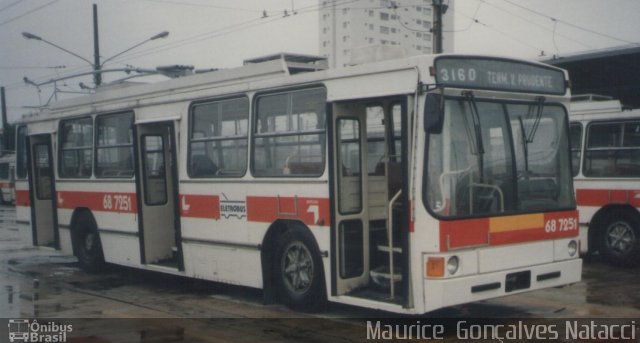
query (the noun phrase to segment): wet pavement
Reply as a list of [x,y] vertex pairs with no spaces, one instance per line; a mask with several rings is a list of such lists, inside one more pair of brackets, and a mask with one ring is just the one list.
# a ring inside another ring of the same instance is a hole
[[[308,341],[312,336],[314,341],[348,342],[359,341],[366,335],[362,318],[389,318],[397,315],[377,311],[330,303],[322,313],[308,314],[292,311],[281,305],[262,305],[262,292],[254,289],[180,277],[110,265],[105,272],[91,275],[80,270],[74,257],[62,255],[53,249],[43,248],[36,249],[21,242],[15,223],[15,211],[10,207],[0,207],[0,318],[42,318],[63,320],[73,318],[75,342],[149,342],[178,341],[199,342]],[[608,266],[596,258],[584,264],[583,281],[570,286],[542,290],[444,309],[421,316],[407,317],[413,320],[432,318],[617,318],[640,319],[640,269],[625,269]],[[0,329],[0,343],[7,338],[3,325]],[[92,318],[99,320],[78,320]]]

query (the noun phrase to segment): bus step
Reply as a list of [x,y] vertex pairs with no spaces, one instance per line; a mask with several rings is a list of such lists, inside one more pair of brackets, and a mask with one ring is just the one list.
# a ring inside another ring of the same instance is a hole
[[[389,252],[389,246],[387,245],[377,245],[378,251],[385,252]],[[403,248],[394,246],[392,249],[394,253],[402,253],[402,249]]]
[[377,285],[385,289],[390,287],[390,280],[393,279],[393,282],[396,283],[402,281],[402,272],[400,268],[394,268],[394,272],[393,276],[390,274],[388,266],[380,266],[370,271],[370,276],[372,281]]

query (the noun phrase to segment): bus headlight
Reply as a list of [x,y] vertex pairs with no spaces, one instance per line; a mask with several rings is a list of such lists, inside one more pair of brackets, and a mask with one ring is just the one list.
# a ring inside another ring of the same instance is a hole
[[456,256],[451,256],[447,261],[447,270],[451,275],[455,274],[458,270],[459,266],[459,258]]
[[569,256],[573,257],[576,253],[578,249],[578,246],[575,240],[571,240],[568,244],[568,250]]

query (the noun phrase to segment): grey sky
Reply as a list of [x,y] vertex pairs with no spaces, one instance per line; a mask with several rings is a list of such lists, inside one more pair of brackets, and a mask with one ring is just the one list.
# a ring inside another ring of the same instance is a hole
[[[197,68],[223,68],[241,65],[243,59],[284,51],[311,54],[318,53],[318,0],[293,0],[293,6],[297,14],[284,17],[284,10],[292,14],[292,0],[0,0],[0,85],[6,86],[10,122],[26,111],[22,106],[43,104],[52,94],[51,87],[43,87],[40,95],[34,87],[25,85],[21,78],[28,76],[31,80],[42,81],[61,75],[91,70],[88,63],[40,42],[25,39],[20,35],[24,31],[31,32],[93,61],[92,4],[98,4],[101,56],[106,59],[164,30],[171,31],[168,38],[148,43],[107,63],[106,69],[126,66],[147,67],[176,64],[193,65]],[[461,53],[480,53],[537,58],[543,50],[548,57],[639,42],[640,22],[636,17],[640,10],[640,0],[456,0],[453,12],[455,23],[455,50]],[[379,0],[334,0],[352,8],[379,7]],[[58,84],[59,90],[78,91],[80,80],[91,85],[91,78],[71,80]],[[124,75],[106,75],[106,82]],[[395,0],[402,4],[409,4],[418,0]],[[44,68],[63,65],[64,69]],[[261,18],[265,9],[269,17]]]

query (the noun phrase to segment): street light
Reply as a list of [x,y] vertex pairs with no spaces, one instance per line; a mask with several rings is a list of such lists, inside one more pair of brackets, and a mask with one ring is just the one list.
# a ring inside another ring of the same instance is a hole
[[31,39],[41,41],[52,46],[68,53],[87,62],[93,66],[93,62],[79,55],[60,46],[42,38],[34,34],[27,32],[22,32],[22,36],[26,38],[27,39]]
[[144,44],[151,41],[158,39],[165,38],[169,35],[169,31],[163,31],[133,46],[114,55],[104,60],[100,65],[102,67],[107,62],[115,58]]
[[78,58],[90,64],[93,68],[95,73],[94,76],[94,81],[97,87],[100,83],[100,71],[105,64],[109,61],[148,42],[161,38],[165,38],[169,35],[169,31],[163,31],[137,44],[114,55],[106,59],[101,63],[97,57],[95,63],[73,52],[32,33],[26,32],[22,32],[22,36],[27,39],[38,40],[65,52]]

